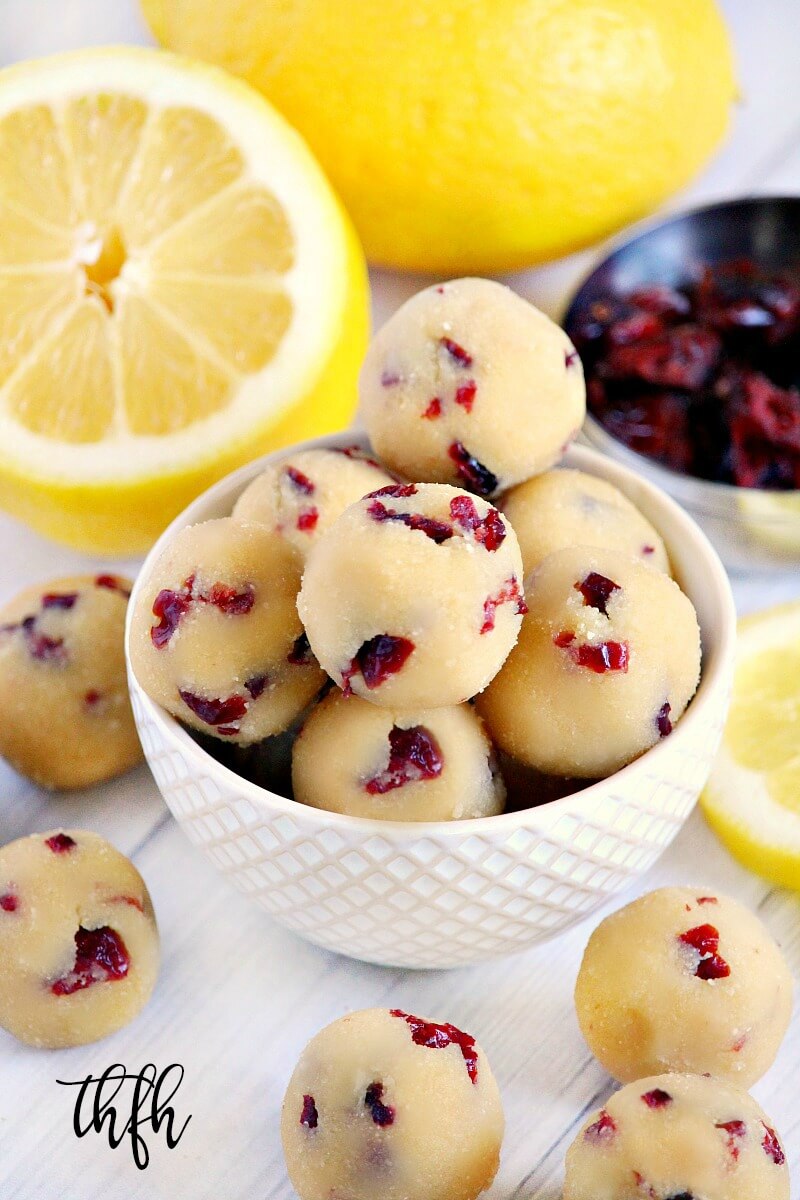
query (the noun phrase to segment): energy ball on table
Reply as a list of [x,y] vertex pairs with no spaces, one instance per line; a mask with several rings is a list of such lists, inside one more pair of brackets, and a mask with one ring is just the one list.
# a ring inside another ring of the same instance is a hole
[[298,608],[314,654],[331,677],[345,690],[392,709],[420,709],[458,704],[480,691],[496,674],[516,640],[524,607],[521,588],[521,559],[515,533],[493,506],[458,489],[439,484],[399,484],[381,489],[350,506],[318,541],[307,558]]
[[745,1091],[720,1080],[688,1074],[666,1074],[633,1081],[610,1098],[605,1108],[591,1114],[567,1152],[564,1200],[789,1200],[789,1176],[781,1143],[767,1115]]
[[556,464],[579,429],[585,416],[585,389],[581,361],[565,333],[546,316],[504,285],[484,279],[468,278],[430,287],[414,296],[395,313],[372,340],[360,376],[360,392],[363,415],[372,445],[386,466],[411,479],[456,484],[488,497]]
[[0,848],[0,1025],[21,1041],[36,1047],[57,1048],[81,1045],[100,1039],[128,1024],[146,1004],[154,987],[159,967],[159,939],[151,901],[142,877],[128,859],[97,834],[79,831],[54,831],[16,840]]
[[300,582],[300,555],[283,539],[265,527],[222,518],[183,529],[169,542],[139,591],[131,629],[131,659],[138,681],[150,697],[190,727],[222,739],[248,745],[287,728],[324,684],[325,678],[310,652],[295,606]]
[[765,1073],[774,1060],[791,1018],[793,981],[781,951],[757,917],[734,900],[700,888],[668,887],[649,893],[606,918],[594,932],[586,949],[576,987],[576,1005],[580,1027],[593,1053],[612,1075],[622,1082],[666,1070],[713,1074],[750,1087]]
[[543,561],[529,578],[525,597],[528,609],[516,648],[477,704],[498,747],[530,766],[551,775],[603,778],[618,770],[671,732],[696,690],[700,668],[700,636],[693,605],[670,578],[617,551],[578,547],[555,552]]
[[290,455],[280,462],[269,464],[242,493],[234,508],[233,515],[236,519],[265,525],[285,538],[304,556],[321,533],[331,525],[344,509],[368,493],[394,482],[391,476],[356,447],[342,449],[312,449]]
[[329,1200],[333,1196],[356,1200],[472,1200],[491,1184],[497,1170],[505,1123],[498,1089],[484,1052],[471,1036],[448,1024],[438,1024],[400,1011],[377,1008],[352,1013],[328,1025],[306,1046],[295,1069],[283,1103],[282,1138],[289,1176],[300,1200]]
[[354,816],[401,821],[459,820],[501,813],[505,796],[504,784],[494,764],[492,747],[479,717],[469,704],[425,710],[394,712],[354,697],[347,698],[339,690],[330,693],[310,715],[294,745],[292,765],[294,799],[311,806]]
[[65,577],[26,589],[0,611],[0,691],[3,697],[0,730],[0,754],[17,770],[45,788],[62,789],[89,786],[121,774],[142,760],[142,753],[131,712],[124,658],[124,626],[131,583],[117,575]]
[[654,528],[622,492],[607,481],[577,470],[559,469],[544,473],[513,488],[503,498],[501,507],[517,534],[526,575],[552,552],[576,546],[596,546],[626,553],[669,575],[669,562],[663,541]]

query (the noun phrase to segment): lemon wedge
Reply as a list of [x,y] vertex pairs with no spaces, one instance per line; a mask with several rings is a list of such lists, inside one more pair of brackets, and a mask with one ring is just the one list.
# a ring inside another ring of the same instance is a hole
[[750,616],[740,622],[732,704],[721,747],[701,802],[707,819],[731,852],[753,871],[782,886],[800,889],[800,603],[794,602]]
[[199,66],[158,51],[120,48],[81,52],[16,66],[0,72],[0,504],[45,533],[82,549],[113,553],[142,551],[189,500],[232,467],[282,443],[342,427],[352,414],[368,323],[365,267],[359,246],[332,190],[301,140],[256,92],[214,68]]

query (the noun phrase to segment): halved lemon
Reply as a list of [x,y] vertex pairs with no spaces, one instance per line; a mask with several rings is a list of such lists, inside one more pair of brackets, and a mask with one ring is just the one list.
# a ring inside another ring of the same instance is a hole
[[153,50],[114,48],[57,56],[0,71],[0,504],[46,534],[79,548],[106,554],[142,551],[187,502],[231,468],[277,445],[340,428],[348,422],[356,401],[356,378],[368,334],[368,295],[363,255],[338,201],[304,143],[258,94],[222,72]]
[[732,706],[720,750],[701,801],[707,819],[731,852],[753,871],[782,886],[800,889],[800,603],[795,602],[749,616],[740,622]]

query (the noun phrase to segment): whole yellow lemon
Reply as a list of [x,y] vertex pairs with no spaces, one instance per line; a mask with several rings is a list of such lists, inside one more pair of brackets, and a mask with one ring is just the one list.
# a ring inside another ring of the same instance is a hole
[[592,242],[649,211],[694,174],[725,134],[735,89],[731,42],[714,0],[348,0],[143,0],[145,14],[158,38],[171,48],[216,62],[258,87],[307,139],[349,209],[372,261],[395,267],[440,273],[507,271],[557,257]]

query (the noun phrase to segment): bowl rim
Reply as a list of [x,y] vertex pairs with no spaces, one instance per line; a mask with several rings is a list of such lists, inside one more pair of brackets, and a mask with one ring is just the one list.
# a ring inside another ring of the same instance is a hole
[[[596,438],[600,446],[606,440],[621,451],[624,463],[633,469],[652,470],[664,488],[673,487],[683,503],[691,504],[709,516],[725,516],[742,495],[800,498],[800,489],[785,490],[744,487],[734,484],[705,479],[675,470],[632,449],[611,433],[588,411],[583,425],[591,430],[589,437]],[[619,251],[657,231],[693,216],[738,208],[765,202],[800,206],[800,195],[778,193],[724,198],[643,218],[606,240],[592,256],[588,266],[568,293],[559,310],[560,323],[565,327],[584,289],[596,273]],[[787,520],[791,523],[796,517],[775,517],[777,524]],[[771,518],[762,518],[769,524]]]
[[735,645],[736,613],[730,582],[719,557],[701,528],[671,496],[629,468],[591,448],[573,444],[557,466],[578,468],[607,479],[627,494],[633,487],[671,515],[680,535],[706,567],[706,586],[712,591],[722,618],[717,632],[718,646],[709,663],[702,668],[697,692],[669,738],[661,740],[616,773],[564,797],[535,806],[489,816],[450,821],[407,822],[352,816],[301,804],[246,779],[210,755],[171,714],[150,699],[137,680],[130,659],[130,629],[143,579],[172,536],[180,529],[208,518],[207,511],[215,502],[246,485],[270,463],[303,450],[354,447],[370,451],[366,437],[357,430],[303,441],[267,454],[232,472],[202,493],[173,520],[151,548],[136,577],[128,606],[125,628],[125,657],[130,690],[165,739],[183,756],[195,761],[199,770],[222,775],[229,789],[234,788],[266,816],[313,819],[335,830],[409,842],[435,836],[460,841],[484,832],[509,834],[536,821],[536,814],[558,815],[581,803],[601,802],[612,779],[635,780],[637,775],[658,773],[658,761],[673,752],[718,702],[721,687],[727,690]]

